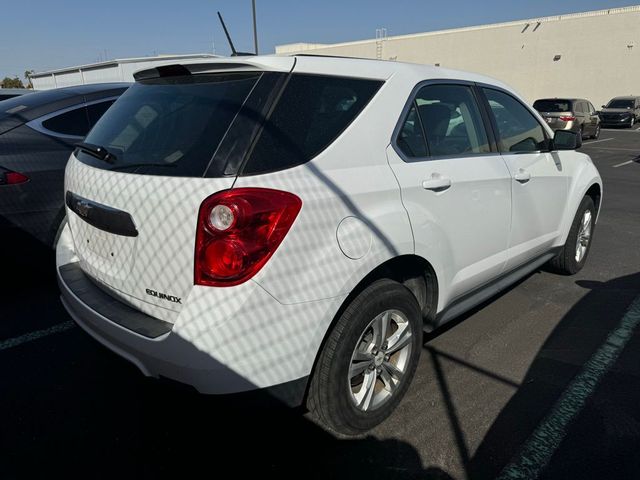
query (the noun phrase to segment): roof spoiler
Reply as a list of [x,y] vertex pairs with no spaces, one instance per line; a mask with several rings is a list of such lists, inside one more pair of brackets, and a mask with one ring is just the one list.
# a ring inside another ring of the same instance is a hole
[[175,64],[165,65],[139,71],[133,74],[133,78],[137,81],[168,77],[183,76],[207,72],[214,70],[231,70],[249,68],[255,69],[256,67],[250,64],[237,62],[209,62],[210,63]]

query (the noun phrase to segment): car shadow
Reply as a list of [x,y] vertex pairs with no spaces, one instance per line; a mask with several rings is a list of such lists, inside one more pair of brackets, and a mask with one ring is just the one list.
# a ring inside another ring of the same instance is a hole
[[[467,477],[473,479],[496,478],[510,462],[519,459],[532,468],[542,467],[542,478],[619,479],[635,478],[640,470],[640,459],[636,453],[640,444],[640,385],[637,380],[640,373],[640,336],[635,333],[611,368],[600,378],[590,378],[587,382],[592,389],[583,407],[576,412],[558,438],[543,438],[539,434],[532,444],[539,459],[547,449],[551,460],[547,465],[532,465],[530,459],[519,457],[523,446],[542,422],[547,421],[561,397],[571,391],[569,387],[576,376],[585,370],[587,363],[604,344],[611,343],[609,335],[617,328],[629,307],[640,293],[640,272],[604,282],[578,280],[576,284],[589,291],[562,319],[540,349],[516,392],[495,420],[476,451],[469,459],[466,469]],[[512,478],[531,478],[531,470],[519,470],[520,475]],[[568,411],[560,411],[557,415],[568,415]]]
[[[100,345],[76,326],[64,332],[9,348],[0,347],[0,410],[4,413],[0,434],[0,450],[3,459],[2,478],[38,478],[64,475],[69,478],[145,478],[264,475],[277,478],[309,478],[452,479],[446,472],[434,466],[425,465],[416,447],[402,440],[378,438],[372,435],[345,439],[323,429],[301,408],[290,408],[267,391],[225,396],[201,395],[186,387],[143,377],[133,365]],[[39,242],[26,236],[18,239],[24,250],[9,260],[20,276],[12,280],[3,275],[4,287],[11,293],[6,296],[0,323],[3,339],[31,331],[35,328],[70,321],[59,301],[50,250],[35,250],[31,256],[22,256]]]

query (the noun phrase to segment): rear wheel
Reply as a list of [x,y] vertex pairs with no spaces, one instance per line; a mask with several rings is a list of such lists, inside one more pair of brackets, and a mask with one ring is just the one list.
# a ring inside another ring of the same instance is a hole
[[422,319],[419,306],[413,294],[403,284],[387,279],[375,282],[359,294],[343,312],[330,334],[320,355],[311,382],[307,403],[308,408],[321,424],[342,435],[355,435],[375,427],[391,414],[403,397],[415,373],[422,345]]
[[591,242],[595,223],[595,206],[591,197],[585,196],[582,201],[577,211],[568,236],[564,246],[559,254],[555,258],[550,261],[551,268],[558,273],[569,275],[573,275],[582,269],[585,263],[591,246]]

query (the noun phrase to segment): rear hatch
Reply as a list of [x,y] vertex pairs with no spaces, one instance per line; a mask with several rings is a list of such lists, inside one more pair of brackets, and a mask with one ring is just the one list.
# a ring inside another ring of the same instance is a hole
[[67,167],[65,181],[66,202],[70,228],[81,267],[98,285],[112,295],[148,314],[167,321],[174,321],[194,283],[194,249],[199,206],[209,195],[232,187],[242,160],[265,112],[285,80],[291,65],[279,65],[281,72],[265,71],[251,65],[227,63],[215,68],[217,64],[162,67],[139,74],[140,80],[118,99],[75,151]]

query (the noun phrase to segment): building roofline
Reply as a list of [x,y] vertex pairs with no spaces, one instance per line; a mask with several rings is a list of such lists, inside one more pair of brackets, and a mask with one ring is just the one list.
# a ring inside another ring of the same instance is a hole
[[[497,23],[454,28],[441,30],[408,34],[397,35],[385,37],[386,41],[391,40],[421,37],[480,30],[519,25],[530,23],[541,23],[580,18],[602,16],[625,13],[636,12],[640,12],[640,5],[634,5],[632,6],[622,7],[591,11],[526,19]],[[375,38],[361,40],[326,44],[321,44],[313,42],[293,42],[289,44],[276,45],[276,53],[278,48],[292,47],[296,45],[308,45],[310,51],[316,49],[337,47],[366,44],[376,41]],[[291,52],[297,51],[292,48]]]
[[64,68],[48,70],[49,71],[36,72],[29,75],[29,78],[38,78],[55,74],[60,74],[83,70],[83,71],[96,69],[115,66],[121,64],[140,62],[161,61],[179,60],[205,58],[220,58],[220,56],[212,54],[200,53],[198,54],[175,54],[161,55],[150,57],[136,57],[117,59]]

